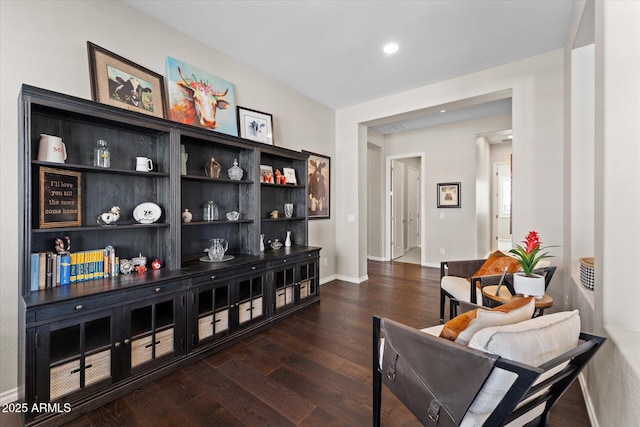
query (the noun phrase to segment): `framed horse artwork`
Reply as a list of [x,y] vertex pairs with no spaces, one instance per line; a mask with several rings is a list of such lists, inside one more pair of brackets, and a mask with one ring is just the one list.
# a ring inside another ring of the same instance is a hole
[[307,203],[308,215],[308,219],[326,219],[330,218],[330,179],[331,175],[330,162],[330,157],[306,151],[309,155],[307,162],[308,177],[307,188],[308,198]]

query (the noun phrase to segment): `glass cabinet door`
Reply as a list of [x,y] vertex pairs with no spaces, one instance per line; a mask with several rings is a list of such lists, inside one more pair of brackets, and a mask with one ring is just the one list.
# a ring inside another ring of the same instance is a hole
[[298,274],[299,298],[302,300],[310,296],[314,296],[318,294],[319,281],[317,276],[318,272],[318,262],[316,261],[301,264],[298,268]]
[[239,280],[238,285],[238,323],[241,325],[247,322],[263,317],[265,313],[264,306],[264,279],[262,275]]
[[130,306],[127,317],[128,333],[124,343],[130,345],[130,367],[133,372],[136,368],[164,357],[168,357],[177,354],[179,350],[176,340],[177,332],[176,321],[180,307],[180,299],[177,295],[163,299],[158,299],[151,303],[146,302],[142,305]]
[[225,333],[229,330],[229,324],[230,302],[229,285],[203,290],[199,290],[196,295],[197,301],[197,314],[198,318],[197,331],[197,342]]
[[295,287],[295,267],[291,267],[275,271],[274,276],[275,302],[275,307],[276,311],[284,308],[293,305],[294,301]]
[[94,385],[107,385],[113,383],[112,350],[112,344],[115,340],[113,335],[113,319],[110,311],[104,315],[87,319],[83,319],[76,322],[70,321],[55,323],[38,329],[39,358],[44,359],[40,365],[45,367],[48,371],[43,375],[37,375],[37,387],[40,401],[54,401],[84,390]]

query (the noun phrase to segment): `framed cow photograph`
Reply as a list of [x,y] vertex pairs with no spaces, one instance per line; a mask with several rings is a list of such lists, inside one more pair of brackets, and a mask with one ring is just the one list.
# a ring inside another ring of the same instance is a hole
[[326,219],[330,218],[330,179],[331,175],[330,162],[330,157],[319,154],[303,151],[309,155],[307,162],[307,170],[308,174],[307,189],[308,198],[307,203],[308,215],[308,219]]
[[238,137],[234,85],[205,71],[171,57],[167,57],[166,65],[167,69],[167,82],[169,102],[168,118],[174,121]]
[[92,97],[94,101],[165,119],[167,107],[165,95],[164,77],[129,60],[92,43],[87,41]]
[[267,144],[274,145],[273,136],[273,130],[272,115],[267,113],[257,111],[238,106],[238,128],[240,137],[254,141]]

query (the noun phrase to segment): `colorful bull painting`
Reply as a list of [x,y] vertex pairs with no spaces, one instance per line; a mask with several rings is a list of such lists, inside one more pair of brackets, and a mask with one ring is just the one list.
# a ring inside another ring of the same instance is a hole
[[231,83],[168,56],[167,61],[167,70],[169,102],[169,118],[174,121],[208,129],[234,136],[238,136],[234,87]]

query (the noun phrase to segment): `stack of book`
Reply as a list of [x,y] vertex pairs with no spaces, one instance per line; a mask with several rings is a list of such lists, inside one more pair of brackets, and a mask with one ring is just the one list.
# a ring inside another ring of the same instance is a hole
[[115,249],[111,245],[103,249],[90,250],[71,253],[65,252],[58,253],[50,252],[31,253],[30,290],[34,291],[86,281],[111,277],[119,275],[119,260],[115,253]]

